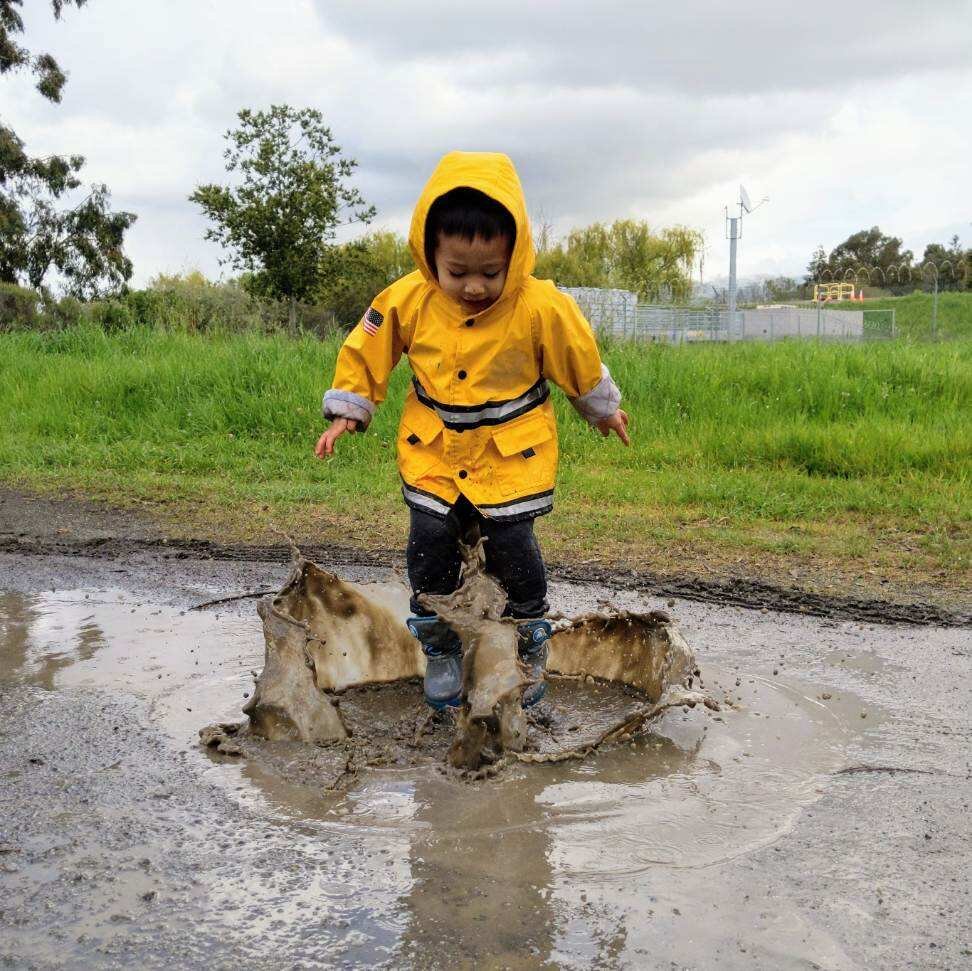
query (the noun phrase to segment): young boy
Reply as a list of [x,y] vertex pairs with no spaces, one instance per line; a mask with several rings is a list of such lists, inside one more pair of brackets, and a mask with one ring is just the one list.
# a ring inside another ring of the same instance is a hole
[[519,655],[536,679],[523,704],[534,704],[545,691],[542,678],[551,626],[543,617],[547,611],[545,570],[532,521],[552,510],[558,451],[556,424],[547,379],[562,387],[577,411],[606,437],[612,430],[628,445],[627,415],[619,409],[621,394],[601,360],[591,328],[570,297],[530,275],[536,259],[522,189],[511,160],[503,154],[453,152],[441,159],[414,209],[408,243],[419,269],[389,285],[375,300],[341,348],[332,387],[324,396],[324,417],[333,420],[314,450],[320,459],[333,454],[335,442],[343,433],[364,430],[386,394],[390,372],[406,352],[414,375],[405,403],[397,443],[403,495],[412,515],[406,560],[413,594],[408,628],[420,641],[427,659],[426,701],[435,708],[461,704],[461,646],[457,636],[417,601],[421,593],[448,594],[458,588],[461,560],[457,541],[476,523],[485,539],[486,566],[508,594],[507,614],[519,621]]

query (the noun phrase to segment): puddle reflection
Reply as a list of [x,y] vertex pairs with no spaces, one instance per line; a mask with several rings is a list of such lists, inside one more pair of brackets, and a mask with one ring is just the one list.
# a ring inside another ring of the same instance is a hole
[[89,610],[82,604],[73,614],[61,610],[51,611],[37,598],[17,593],[0,593],[0,683],[15,684],[33,684],[52,690],[57,674],[77,661],[87,660],[106,645],[104,633]]

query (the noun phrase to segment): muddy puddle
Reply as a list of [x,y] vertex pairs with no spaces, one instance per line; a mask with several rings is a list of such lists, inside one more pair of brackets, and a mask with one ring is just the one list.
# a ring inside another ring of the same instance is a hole
[[[365,814],[376,825],[383,823],[381,792],[398,793],[410,787],[439,791],[449,814],[468,801],[501,809],[512,793],[528,788],[553,828],[574,830],[579,845],[586,845],[602,867],[613,859],[621,869],[655,861],[705,863],[774,839],[815,795],[819,780],[840,764],[859,704],[847,697],[838,709],[798,686],[778,679],[743,677],[706,666],[706,687],[724,703],[719,714],[677,709],[666,714],[649,734],[609,747],[582,764],[517,766],[499,778],[473,784],[442,771],[441,762],[452,735],[451,717],[445,713],[429,721],[418,680],[341,692],[340,706],[351,725],[370,724],[370,731],[327,747],[249,739],[249,760],[209,753],[198,746],[198,727],[207,719],[236,722],[263,660],[261,629],[247,612],[201,613],[131,602],[123,591],[76,591],[38,596],[2,595],[4,679],[55,688],[111,688],[144,699],[151,724],[181,749],[191,745],[198,768],[210,777],[247,778],[256,788],[250,795],[275,810],[326,819]],[[554,677],[547,697],[530,716],[530,733],[540,751],[569,742],[579,746],[644,702],[630,687]],[[355,779],[347,793],[327,791],[353,755]],[[612,846],[612,832],[622,841]]]
[[[321,790],[351,787],[359,777],[378,769],[399,770],[435,767],[453,778],[481,781],[474,776],[448,767],[447,757],[457,729],[452,712],[431,713],[425,703],[421,679],[415,678],[390,684],[350,688],[338,695],[341,715],[354,734],[347,740],[318,746],[289,741],[270,741],[241,732],[232,735],[212,754],[236,753],[279,777],[282,781]],[[607,682],[587,683],[583,680],[552,677],[547,698],[528,712],[527,721],[531,752],[544,755],[592,745],[609,729],[641,709],[645,702],[643,694],[631,688]],[[508,763],[483,768],[481,778],[494,778],[511,767]]]
[[[345,961],[423,963],[442,941],[460,935],[467,951],[444,964],[483,958],[508,967],[609,963],[623,951],[634,961],[672,918],[711,898],[705,869],[775,842],[820,795],[831,774],[846,763],[846,747],[859,730],[857,699],[821,702],[818,689],[792,679],[755,677],[706,664],[704,645],[696,644],[708,690],[723,703],[719,713],[674,708],[657,721],[650,732],[600,750],[594,758],[557,764],[514,764],[496,778],[473,782],[443,771],[442,757],[452,735],[447,717],[428,724],[419,681],[343,692],[340,704],[352,722],[371,718],[370,736],[322,747],[253,741],[245,759],[200,747],[198,728],[211,721],[237,722],[264,660],[264,641],[252,604],[197,613],[135,599],[124,590],[81,590],[31,595],[0,594],[0,682],[57,691],[108,691],[137,699],[151,728],[190,774],[221,788],[232,801],[258,815],[298,858],[287,909],[263,886],[250,886],[246,922],[226,908],[225,924],[245,937],[261,934],[253,915],[263,902],[274,911],[273,937],[302,926],[301,895],[330,899],[343,924],[336,953]],[[641,702],[630,689],[585,680],[555,679],[530,725],[538,745],[582,742]],[[818,944],[796,936],[793,954],[806,957]],[[673,892],[666,872],[696,873]],[[624,910],[640,913],[643,924],[623,919]],[[208,889],[215,900],[225,891],[215,884]],[[699,954],[704,953],[705,931],[699,931]]]

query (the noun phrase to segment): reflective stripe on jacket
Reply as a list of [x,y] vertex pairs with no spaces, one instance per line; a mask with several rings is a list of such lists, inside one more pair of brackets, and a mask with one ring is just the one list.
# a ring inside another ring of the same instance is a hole
[[[366,428],[377,405],[386,397],[389,375],[403,353],[407,354],[414,376],[403,410],[397,444],[404,499],[412,506],[443,517],[462,492],[485,516],[512,521],[542,515],[552,508],[558,453],[556,424],[547,381],[557,384],[591,424],[615,413],[621,396],[600,358],[593,332],[572,298],[556,289],[555,284],[530,277],[535,257],[522,189],[511,161],[504,154],[456,153],[443,157],[424,190],[414,212],[408,243],[419,269],[396,281],[379,295],[346,340],[339,355],[332,387],[324,397],[324,416],[354,418]],[[472,316],[441,290],[425,259],[425,220],[433,200],[461,185],[478,189],[505,206],[515,218],[517,233],[503,292],[495,304]]]

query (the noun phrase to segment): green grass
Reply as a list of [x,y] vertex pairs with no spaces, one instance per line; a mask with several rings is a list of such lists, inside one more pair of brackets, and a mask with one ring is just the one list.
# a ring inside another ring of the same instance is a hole
[[[869,299],[862,303],[845,301],[826,305],[834,309],[859,310],[895,310],[895,325],[898,334],[904,338],[917,339],[926,339],[932,336],[932,321],[933,297],[931,293],[915,292],[906,296]],[[938,298],[937,335],[938,339],[972,338],[972,292],[940,292]]]
[[[972,504],[972,340],[939,344],[898,342],[857,345],[796,343],[669,347],[617,344],[604,349],[632,419],[632,449],[592,434],[558,393],[562,451],[558,511],[543,525],[545,542],[557,550],[660,562],[672,544],[724,562],[737,552],[795,558],[825,556],[836,562],[877,558],[892,568],[958,575],[969,568],[969,526]],[[323,427],[318,404],[331,376],[339,342],[242,334],[204,336],[137,329],[108,336],[93,327],[53,332],[0,334],[0,480],[42,489],[75,489],[118,501],[150,500],[226,536],[254,533],[272,519],[283,524],[335,523],[359,541],[400,543],[403,522],[394,454],[395,431],[407,380],[406,364],[394,374],[389,397],[367,434],[342,438],[335,460],[318,462],[311,450]]]

